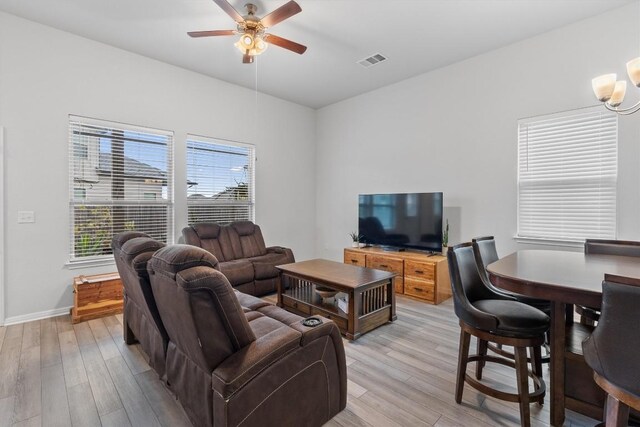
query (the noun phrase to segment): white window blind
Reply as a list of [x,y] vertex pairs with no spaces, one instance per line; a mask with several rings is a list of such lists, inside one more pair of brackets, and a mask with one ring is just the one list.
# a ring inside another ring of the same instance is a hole
[[567,241],[582,241],[586,238],[614,239],[616,234],[617,140],[618,136],[617,115],[599,107],[540,117],[520,120],[518,126],[518,237]]
[[173,132],[162,131],[78,117],[70,116],[69,130],[70,200],[71,237],[70,260],[75,261],[106,257],[112,253],[110,246],[112,237],[120,232],[131,230],[144,232],[163,242],[171,242],[173,238],[173,190],[173,161],[172,156]]
[[204,222],[213,222],[221,224],[227,224],[234,221],[247,220],[254,220],[254,179],[255,149],[253,145],[243,144],[198,136],[188,135],[187,140],[187,194],[188,220],[189,224]]

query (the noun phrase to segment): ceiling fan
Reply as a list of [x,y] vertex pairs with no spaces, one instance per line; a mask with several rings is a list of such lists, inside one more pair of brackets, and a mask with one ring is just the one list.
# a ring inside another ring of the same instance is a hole
[[296,2],[292,0],[260,19],[256,16],[257,6],[251,3],[246,4],[247,15],[243,16],[226,0],[212,0],[236,22],[237,30],[217,30],[188,32],[188,35],[194,38],[216,36],[230,36],[240,34],[240,39],[234,44],[243,54],[243,63],[252,63],[255,55],[261,54],[271,44],[275,45],[302,55],[308,47],[275,35],[266,33],[267,29],[300,12],[301,8]]

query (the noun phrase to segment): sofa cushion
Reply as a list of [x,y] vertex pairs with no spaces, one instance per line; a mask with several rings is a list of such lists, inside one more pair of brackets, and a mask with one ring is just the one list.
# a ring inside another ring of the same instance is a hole
[[243,259],[224,262],[219,264],[220,270],[227,278],[233,287],[234,286],[254,281],[254,269],[253,265],[250,261]]
[[258,312],[266,316],[276,320],[286,325],[291,325],[295,323],[299,322],[304,319],[300,316],[296,315],[276,306],[270,304],[265,306],[264,306],[257,309]]
[[272,306],[271,304],[259,298],[240,292],[236,292],[236,296],[241,306],[250,310],[257,310],[262,307],[268,306]]
[[255,279],[259,280],[262,279],[267,279],[279,276],[279,270],[275,268],[275,266],[288,263],[288,259],[285,254],[273,253],[269,253],[265,255],[254,257],[248,259],[253,265],[255,273]]
[[233,260],[242,258],[239,240],[233,242],[230,238],[228,227],[224,227],[214,223],[200,223],[184,228],[182,232],[186,243],[192,245],[200,247],[212,253],[220,262]]
[[249,221],[239,221],[229,225],[230,240],[234,239],[234,232],[239,241],[243,258],[249,258],[267,254],[266,246],[261,232],[260,227]]

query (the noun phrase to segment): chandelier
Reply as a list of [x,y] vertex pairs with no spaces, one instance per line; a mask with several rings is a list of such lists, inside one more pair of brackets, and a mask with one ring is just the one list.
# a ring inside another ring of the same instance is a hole
[[[592,87],[596,97],[599,101],[603,102],[605,107],[609,110],[622,115],[630,115],[640,110],[640,102],[628,108],[621,108],[619,107],[623,101],[626,92],[627,82],[624,80],[617,81],[617,75],[614,73],[598,76],[592,80]],[[636,87],[640,87],[640,56],[630,61],[626,64],[627,72],[629,78]]]

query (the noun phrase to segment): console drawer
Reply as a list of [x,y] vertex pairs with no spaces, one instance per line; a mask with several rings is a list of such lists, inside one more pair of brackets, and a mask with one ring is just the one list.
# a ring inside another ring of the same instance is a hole
[[433,281],[435,276],[435,265],[432,263],[422,262],[410,260],[405,261],[405,276],[419,279]]
[[372,255],[367,255],[366,260],[366,267],[376,269],[392,272],[401,277],[403,276],[403,265],[404,263],[402,259],[395,259],[384,256]]
[[413,296],[430,301],[434,302],[434,283],[435,282],[409,278],[407,277],[404,282],[404,292],[405,294]]
[[344,263],[358,266],[365,267],[366,265],[366,256],[365,254],[352,251],[344,250]]

